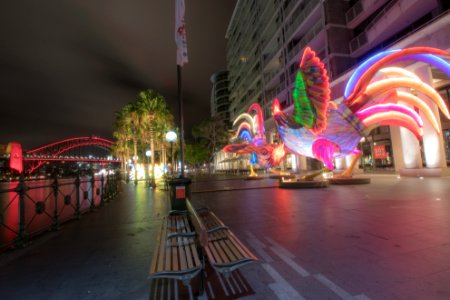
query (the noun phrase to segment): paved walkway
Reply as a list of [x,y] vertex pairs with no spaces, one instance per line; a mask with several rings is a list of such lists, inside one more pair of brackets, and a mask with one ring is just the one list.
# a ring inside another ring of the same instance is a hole
[[[261,262],[242,267],[241,273],[252,289],[247,299],[450,299],[450,178],[402,178],[373,175],[371,185],[349,186],[331,186],[325,189],[305,190],[284,190],[275,188],[241,189],[246,186],[254,187],[273,186],[277,181],[268,179],[261,181],[221,180],[212,184],[205,182],[193,184],[192,200],[195,206],[208,205],[259,257]],[[167,192],[147,190],[142,186],[131,185],[125,186],[120,198],[95,212],[84,215],[81,220],[65,224],[61,230],[47,234],[37,239],[27,248],[0,255],[0,299],[148,299],[150,287],[147,277],[155,236],[161,218],[168,210]],[[197,192],[212,187],[221,191]],[[233,191],[233,185],[242,188]]]

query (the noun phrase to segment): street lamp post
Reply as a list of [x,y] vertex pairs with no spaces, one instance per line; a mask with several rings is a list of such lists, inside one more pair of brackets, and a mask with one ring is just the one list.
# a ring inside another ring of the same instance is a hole
[[166,141],[168,141],[171,145],[171,155],[172,159],[171,168],[171,174],[173,177],[174,167],[174,158],[173,145],[174,143],[177,139],[177,135],[175,131],[170,131],[166,133]]

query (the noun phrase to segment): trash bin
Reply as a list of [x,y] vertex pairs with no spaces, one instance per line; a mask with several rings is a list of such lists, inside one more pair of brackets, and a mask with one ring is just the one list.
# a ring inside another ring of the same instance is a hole
[[186,203],[186,198],[190,198],[190,189],[191,179],[187,178],[176,178],[169,180],[170,191],[171,210],[187,210]]

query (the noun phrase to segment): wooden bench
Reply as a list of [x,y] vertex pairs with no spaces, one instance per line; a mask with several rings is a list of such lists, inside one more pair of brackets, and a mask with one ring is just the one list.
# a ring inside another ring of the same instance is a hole
[[185,213],[175,212],[171,212],[167,217],[163,219],[162,225],[158,237],[155,251],[153,255],[148,278],[150,279],[165,278],[181,280],[186,286],[190,284],[191,279],[201,272],[203,268],[202,257],[197,246],[196,230],[191,225],[188,217]]
[[[207,258],[212,267],[217,271],[228,277],[232,271],[247,264],[258,260],[256,257],[233,233],[210,209],[206,208],[195,210],[189,200],[187,200],[187,208],[192,221],[196,229],[199,234],[200,242]],[[202,237],[205,233],[206,231],[206,236]]]

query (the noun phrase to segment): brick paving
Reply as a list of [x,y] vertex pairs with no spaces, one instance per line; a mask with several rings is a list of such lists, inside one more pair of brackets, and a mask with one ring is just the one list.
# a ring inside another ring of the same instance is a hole
[[[207,271],[213,292],[209,292],[201,298],[233,298],[233,289],[237,291],[240,285],[236,284],[241,275],[250,289],[237,295],[246,295],[241,299],[450,299],[450,178],[398,178],[392,175],[371,175],[372,183],[368,185],[350,186],[332,186],[322,189],[286,190],[275,188],[276,180],[245,181],[240,179],[193,182],[191,199],[195,206],[208,205],[259,258],[259,262],[242,267],[235,282],[223,288],[212,270]],[[170,209],[166,192],[161,190],[151,191],[140,185],[124,184],[122,195],[105,207],[84,215],[81,220],[65,223],[59,231],[47,233],[37,238],[26,248],[0,254],[0,299],[148,299],[151,287],[147,277],[153,246],[161,218]]]

